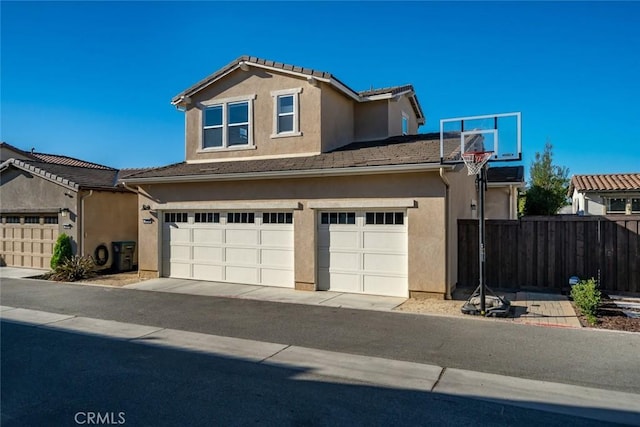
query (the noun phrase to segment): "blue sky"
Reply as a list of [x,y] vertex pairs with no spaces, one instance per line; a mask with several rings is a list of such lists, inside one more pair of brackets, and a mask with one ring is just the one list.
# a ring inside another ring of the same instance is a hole
[[169,102],[174,95],[243,54],[329,71],[355,90],[413,83],[428,120],[419,132],[438,131],[440,119],[459,116],[522,111],[524,166],[528,169],[536,151],[541,152],[547,139],[553,144],[555,163],[570,168],[570,174],[640,172],[640,140],[635,129],[640,123],[640,2],[583,2],[469,2],[283,2],[188,2],[1,2],[1,139],[20,148],[72,156],[116,167],[158,166],[184,160],[184,118]]

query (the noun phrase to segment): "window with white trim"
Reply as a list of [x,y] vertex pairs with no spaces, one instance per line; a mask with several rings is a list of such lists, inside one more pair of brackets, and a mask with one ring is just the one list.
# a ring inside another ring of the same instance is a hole
[[220,214],[217,212],[196,212],[195,215],[194,222],[197,223],[219,223],[220,221]]
[[253,146],[252,129],[252,119],[253,101],[255,95],[252,96],[208,101],[202,103],[202,149],[224,149],[241,148]]
[[169,213],[165,213],[165,222],[168,223],[187,223],[188,221],[188,214],[185,212],[173,212]]
[[368,225],[404,225],[404,212],[366,212],[365,217],[365,223]]
[[344,224],[346,225],[355,224],[356,215],[355,212],[322,212],[321,215],[321,224]]
[[272,138],[279,137],[300,136],[299,123],[299,95],[303,88],[292,89],[280,90],[271,92],[274,102],[274,108],[273,131]]
[[607,200],[607,212],[610,213],[623,213],[625,212],[626,204],[626,199],[624,198],[610,198],[608,199]]
[[407,114],[403,112],[402,113],[402,135],[408,135],[409,131],[409,119]]
[[292,224],[293,214],[290,212],[264,212],[262,218],[263,216],[263,224]]
[[253,212],[228,212],[227,215],[227,223],[255,223],[255,216]]

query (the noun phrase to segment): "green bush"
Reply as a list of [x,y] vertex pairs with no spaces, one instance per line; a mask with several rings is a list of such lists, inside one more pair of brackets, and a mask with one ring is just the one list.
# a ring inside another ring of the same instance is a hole
[[58,281],[65,281],[72,282],[93,277],[97,274],[95,270],[96,266],[92,257],[88,256],[73,256],[66,260],[61,264],[57,266],[49,278]]
[[66,260],[71,258],[73,254],[70,237],[64,233],[59,235],[59,236],[55,244],[52,257],[50,262],[50,266],[53,271]]
[[582,313],[592,325],[596,323],[597,319],[596,318],[597,310],[601,302],[601,293],[598,287],[597,281],[593,278],[586,280],[582,280],[571,288],[571,297]]

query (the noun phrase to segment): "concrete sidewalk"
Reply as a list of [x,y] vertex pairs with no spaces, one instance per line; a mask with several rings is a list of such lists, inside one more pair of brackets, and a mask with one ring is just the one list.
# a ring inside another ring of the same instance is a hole
[[411,362],[406,362],[367,356],[360,356],[281,344],[197,333],[165,328],[3,306],[0,310],[0,318],[4,321],[65,332],[85,334],[111,339],[125,340],[137,344],[169,348],[237,359],[260,364],[301,369],[301,374],[295,379],[306,381],[352,381],[386,388],[412,390],[484,400],[503,404],[607,422],[640,425],[640,395],[636,394],[506,376]]

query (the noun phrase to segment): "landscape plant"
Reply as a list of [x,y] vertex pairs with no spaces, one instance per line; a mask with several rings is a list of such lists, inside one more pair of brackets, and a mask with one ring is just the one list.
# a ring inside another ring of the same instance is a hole
[[71,242],[71,238],[63,232],[58,237],[54,246],[53,253],[50,262],[50,266],[52,270],[54,270],[65,261],[69,259],[73,256],[73,252]]
[[567,192],[569,184],[568,168],[553,164],[553,147],[551,143],[547,141],[543,153],[535,152],[535,158],[530,167],[530,180],[527,188],[521,198],[522,202],[519,205],[519,212],[524,215],[553,215],[557,214],[558,210],[567,204]]
[[51,280],[72,282],[93,277],[96,275],[96,266],[92,257],[84,255],[86,256],[72,256],[56,267],[50,277]]
[[582,280],[572,287],[570,294],[574,302],[581,312],[587,319],[591,325],[595,325],[597,322],[597,316],[596,318],[598,308],[601,302],[601,293],[598,287],[598,282],[593,278],[586,280]]

